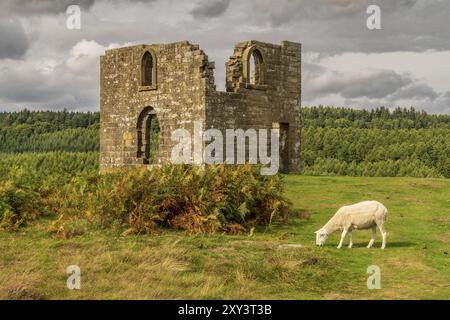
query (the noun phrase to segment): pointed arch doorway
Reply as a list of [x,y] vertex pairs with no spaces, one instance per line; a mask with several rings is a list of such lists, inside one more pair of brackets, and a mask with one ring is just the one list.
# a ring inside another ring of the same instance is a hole
[[160,129],[159,122],[157,118],[155,110],[151,107],[145,107],[138,117],[137,128],[137,158],[144,164],[153,164],[156,159],[159,145],[159,137]]

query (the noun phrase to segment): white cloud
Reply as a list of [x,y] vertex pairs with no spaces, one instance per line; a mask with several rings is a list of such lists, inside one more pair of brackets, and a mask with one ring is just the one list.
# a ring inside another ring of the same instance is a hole
[[76,44],[71,49],[69,53],[69,57],[65,63],[68,71],[74,74],[79,75],[91,75],[94,69],[96,74],[98,74],[99,66],[99,57],[105,53],[105,50],[116,48],[123,46],[129,45],[129,43],[121,44],[110,44],[106,47],[101,45],[95,41],[91,40],[90,41],[82,40]]
[[92,72],[92,70],[98,69],[98,57],[103,54],[105,50],[103,46],[92,40],[90,41],[82,40],[75,45],[70,51],[70,55],[65,64],[68,70],[69,71],[75,74],[83,74],[86,72]]
[[68,59],[59,61],[53,60],[44,60],[10,61],[4,60],[0,62],[0,105],[10,106],[4,110],[11,110],[26,107],[30,109],[42,108],[51,109],[67,108],[72,109],[93,109],[92,106],[98,106],[99,68],[99,56],[104,54],[105,50],[126,45],[113,44],[103,46],[94,41],[81,40],[70,49]]

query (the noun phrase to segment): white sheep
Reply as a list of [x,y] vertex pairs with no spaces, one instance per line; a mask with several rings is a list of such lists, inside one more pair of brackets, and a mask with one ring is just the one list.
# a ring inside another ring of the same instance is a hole
[[340,242],[337,248],[341,249],[345,237],[348,232],[350,240],[349,247],[350,249],[353,245],[352,240],[352,230],[357,229],[372,229],[372,236],[367,248],[371,248],[375,240],[376,234],[376,227],[379,227],[382,237],[382,245],[381,249],[384,249],[386,245],[386,233],[384,225],[387,218],[388,211],[384,205],[376,201],[366,201],[355,204],[341,207],[335,214],[320,230],[316,231],[316,244],[322,247],[329,235],[330,235],[338,230],[342,230]]

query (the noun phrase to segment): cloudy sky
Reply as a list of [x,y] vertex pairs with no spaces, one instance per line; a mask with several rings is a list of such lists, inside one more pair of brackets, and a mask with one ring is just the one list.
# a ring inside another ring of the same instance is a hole
[[[321,104],[361,108],[411,106],[433,113],[450,113],[450,0],[264,0],[127,0],[3,0],[0,4],[0,110],[41,109],[99,110],[99,57],[105,49],[140,43],[162,43],[186,40],[199,45],[216,64],[215,77],[219,89],[224,90],[224,65],[237,42],[250,39],[278,43],[285,39],[303,43],[303,105]],[[368,4],[378,4],[381,9],[382,30],[369,30],[366,26]],[[81,30],[71,30],[66,27],[67,16],[66,9],[71,3],[81,6]]]

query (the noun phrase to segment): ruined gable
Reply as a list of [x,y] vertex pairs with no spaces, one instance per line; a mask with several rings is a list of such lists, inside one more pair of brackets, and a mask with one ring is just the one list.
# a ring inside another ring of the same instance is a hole
[[[280,154],[283,171],[299,171],[300,145],[299,118],[298,112],[301,90],[301,44],[284,41],[280,46],[254,41],[250,41],[237,44],[233,53],[226,65],[226,92],[217,91],[214,82],[214,63],[208,61],[207,55],[196,45],[185,42],[157,45],[141,45],[109,50],[101,58],[101,75],[100,98],[101,129],[100,138],[101,167],[106,168],[136,165],[144,165],[149,163],[162,164],[170,161],[171,151],[175,144],[171,139],[171,134],[175,129],[184,128],[193,131],[194,121],[199,121],[204,129],[215,128],[224,131],[228,129],[264,129],[279,128],[281,139]],[[159,126],[159,146],[150,159],[149,155],[152,151],[149,130],[157,119]]]

